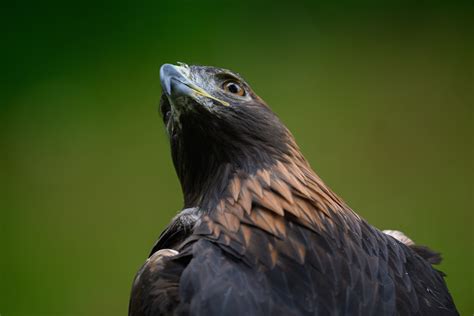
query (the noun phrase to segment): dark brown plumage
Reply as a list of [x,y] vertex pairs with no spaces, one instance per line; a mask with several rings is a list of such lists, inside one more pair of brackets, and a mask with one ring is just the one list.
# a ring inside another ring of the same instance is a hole
[[226,70],[210,67],[164,65],[160,72],[164,92],[160,107],[169,136],[174,164],[182,186],[185,209],[176,216],[157,241],[148,259],[137,275],[132,288],[129,315],[396,315],[457,315],[456,309],[440,272],[432,268],[430,262],[437,261],[437,256],[426,248],[403,243],[366,223],[329,189],[313,171],[301,153],[291,134],[267,106],[238,75]]

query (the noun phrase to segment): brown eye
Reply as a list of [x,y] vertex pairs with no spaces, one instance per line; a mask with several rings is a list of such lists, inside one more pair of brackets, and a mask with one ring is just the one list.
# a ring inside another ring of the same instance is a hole
[[228,81],[223,84],[223,89],[227,92],[240,96],[244,96],[245,95],[245,91],[240,84],[235,81]]

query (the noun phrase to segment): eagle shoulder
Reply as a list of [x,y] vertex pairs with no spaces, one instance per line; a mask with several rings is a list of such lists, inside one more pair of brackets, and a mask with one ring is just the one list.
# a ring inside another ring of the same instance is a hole
[[198,208],[190,208],[182,211],[175,217],[161,235],[153,247],[149,257],[137,273],[132,286],[132,291],[129,306],[129,316],[164,315],[172,314],[180,302],[179,295],[179,285],[182,272],[188,264],[192,256],[190,252],[192,246],[188,245],[180,248],[180,244],[188,237],[192,234],[193,227],[198,219]]

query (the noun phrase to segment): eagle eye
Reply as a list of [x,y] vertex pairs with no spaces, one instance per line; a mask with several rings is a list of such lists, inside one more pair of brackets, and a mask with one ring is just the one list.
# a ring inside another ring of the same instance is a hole
[[243,87],[237,82],[233,80],[229,80],[225,82],[224,83],[222,87],[224,90],[225,91],[239,96],[243,96],[245,95],[245,91]]

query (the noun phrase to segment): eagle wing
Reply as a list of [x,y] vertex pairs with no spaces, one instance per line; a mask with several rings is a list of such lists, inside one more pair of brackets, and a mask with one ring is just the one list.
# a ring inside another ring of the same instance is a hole
[[[336,210],[337,204],[321,205],[317,211],[311,205],[312,201],[303,192],[288,195],[276,178],[271,180],[271,186],[248,182],[236,186],[238,192],[211,212],[184,212],[184,219],[177,217],[161,236],[148,260],[137,276],[132,292],[130,315],[164,315],[168,314],[217,315],[393,315],[458,315],[441,273],[437,271],[413,249],[373,227],[349,210]],[[172,252],[160,249],[174,248],[179,254]]]
[[[194,245],[194,258],[183,273],[181,280],[182,289],[180,298],[194,315],[220,315],[224,314],[241,315],[390,315],[396,313],[403,315],[458,315],[441,274],[432,268],[430,264],[408,247],[365,223],[361,226],[361,236],[355,236],[349,232],[334,232],[333,236],[315,233],[289,220],[288,227],[289,234],[284,241],[256,228],[250,228],[249,242],[243,252],[236,238],[221,230],[219,237],[213,234],[213,238],[202,239]],[[201,234],[212,231],[212,224],[202,222],[209,227],[198,227]],[[276,253],[276,248],[284,251]],[[240,231],[245,235],[245,228]]]
[[[286,231],[291,232],[284,241],[255,227],[244,225],[236,232],[242,236],[236,237],[221,227],[219,234],[215,234],[217,225],[208,218],[203,219],[180,247],[179,254],[173,250],[161,249],[152,254],[138,274],[134,285],[129,315],[155,315],[178,314],[211,315],[328,315],[336,314],[351,315],[389,315],[395,312],[405,315],[456,315],[451,298],[445,288],[442,275],[432,268],[430,264],[405,245],[364,223],[360,235],[356,238],[348,232],[336,233],[332,236],[318,234],[290,220]],[[284,247],[284,251],[276,253],[272,247]],[[245,238],[250,238],[244,248],[240,242],[245,243]]]

